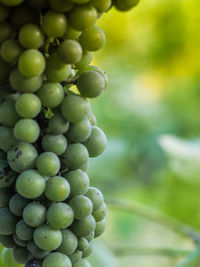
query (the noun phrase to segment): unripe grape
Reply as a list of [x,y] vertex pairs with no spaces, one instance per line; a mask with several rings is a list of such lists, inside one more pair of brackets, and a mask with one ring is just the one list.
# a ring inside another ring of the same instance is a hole
[[16,182],[16,188],[18,193],[22,196],[29,199],[33,199],[38,197],[41,196],[44,191],[45,187],[45,181],[43,177],[35,170],[26,170],[19,175]]
[[25,222],[28,226],[35,227],[37,227],[43,225],[46,220],[46,216],[47,212],[46,207],[40,203],[34,202],[32,202],[25,207],[23,211],[23,218]]
[[60,230],[56,230],[51,227],[52,226],[47,225],[43,225],[37,228],[36,229],[34,233],[34,240],[36,244],[39,248],[44,250],[46,251],[50,251],[55,250],[61,245],[62,241],[62,234]]
[[18,220],[16,216],[13,215],[8,208],[1,208],[0,211],[0,234],[5,235],[10,235],[14,233],[15,232],[15,228]]
[[82,97],[78,95],[77,95],[72,94],[65,97],[61,105],[61,110],[62,114],[66,120],[68,120],[71,122],[78,122],[82,120],[88,116],[91,110],[90,105],[88,101]]
[[50,225],[55,229],[64,229],[68,227],[72,224],[74,217],[74,213],[72,209],[68,204],[64,203],[53,203],[49,208],[47,214],[47,220]]
[[100,74],[96,71],[86,71],[82,73],[78,79],[77,83],[76,84],[81,94],[86,97],[93,98],[98,97],[103,92],[106,87],[105,81],[102,75]]
[[16,194],[14,195],[13,195],[9,202],[9,208],[12,213],[17,216],[22,216],[24,208],[26,208],[24,207],[30,203],[30,200],[27,199],[17,194]]
[[103,30],[99,27],[98,26],[94,26],[90,28],[83,31],[79,39],[80,41],[80,43],[83,49],[90,51],[96,51],[102,48],[105,43],[105,34]]
[[70,230],[69,229],[66,229],[62,230],[62,242],[60,246],[57,250],[57,251],[65,254],[66,255],[70,255],[74,253],[77,248],[78,244],[78,240],[76,235]]
[[19,35],[19,40],[22,46],[26,48],[29,48],[36,49],[40,47],[44,44],[44,36],[41,30],[37,25],[32,23],[33,24],[27,24],[23,26],[20,30]]
[[33,143],[39,138],[40,130],[39,124],[34,120],[32,119],[21,119],[15,124],[14,131],[14,137],[18,140],[28,143]]
[[44,259],[42,266],[43,267],[52,267],[56,266],[63,267],[72,267],[72,264],[69,258],[65,255],[61,253],[57,252],[54,252],[50,254]]
[[37,159],[36,164],[36,165],[39,172],[40,173],[45,176],[53,176],[57,174],[59,172],[60,168],[60,161],[58,157],[55,153],[49,152],[45,152],[41,154],[40,155]]
[[91,5],[87,4],[88,5],[76,5],[69,13],[69,22],[72,27],[77,30],[80,31],[84,30],[93,26],[95,23],[97,19],[97,12],[95,8]]
[[57,52],[57,54],[60,60],[66,64],[74,64],[80,61],[82,56],[82,49],[79,43],[75,40],[67,40],[69,39],[65,40],[59,45]]
[[24,264],[27,262],[29,255],[29,253],[26,248],[20,247],[21,246],[17,246],[15,247],[14,247],[12,252],[13,256],[13,257],[17,263]]
[[50,37],[62,37],[65,33],[67,29],[67,19],[65,15],[64,14],[49,10],[44,16],[41,24],[43,31]]
[[30,78],[32,77],[41,75],[44,71],[46,64],[45,59],[42,53],[39,51],[35,49],[26,49],[21,55],[19,59],[18,65],[20,73],[23,75]]
[[107,140],[105,135],[103,131],[99,128],[93,125],[92,130],[90,137],[85,141],[84,140],[84,144],[87,148],[90,157],[96,157],[100,155],[104,152],[105,149],[107,144]]
[[[8,163],[13,170],[19,173],[20,173],[28,169],[34,169],[34,168],[36,164],[36,159],[38,155],[38,153],[34,146],[30,144],[21,142],[8,151],[7,157]],[[0,132],[1,134],[1,130]]]

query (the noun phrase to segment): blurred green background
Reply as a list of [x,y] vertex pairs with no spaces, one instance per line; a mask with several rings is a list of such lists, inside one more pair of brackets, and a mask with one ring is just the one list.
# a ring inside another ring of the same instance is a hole
[[[151,1],[142,0],[140,4],[129,13],[121,13],[113,9],[99,20],[99,24],[107,34],[107,42],[104,48],[95,54],[94,64],[98,65],[108,73],[110,82],[107,90],[100,98],[92,101],[93,110],[98,120],[98,124],[106,133],[108,140],[108,146],[106,152],[98,158],[91,160],[89,172],[93,184],[103,191],[106,199],[115,199],[131,202],[139,202],[171,216],[200,230],[200,140],[200,77],[200,0],[155,0]],[[188,239],[140,216],[115,209],[109,208],[107,229],[101,240],[97,241],[95,254],[91,258],[94,267],[172,267],[181,259],[177,257],[155,256],[145,256],[135,250],[135,248],[167,248],[191,250],[194,244]]]
[[[114,9],[102,18],[99,23],[107,35],[107,42],[103,50],[96,53],[94,62],[106,71],[109,75],[110,81],[109,88],[99,99],[92,101],[93,110],[97,117],[98,124],[106,133],[108,140],[108,146],[106,151],[101,157],[91,160],[89,172],[92,180],[92,184],[98,186],[104,193],[107,199],[114,198],[118,200],[141,203],[158,210],[200,230],[200,143],[198,139],[200,135],[200,30],[200,0],[155,0],[151,1],[142,0],[138,6],[129,13],[120,13]],[[107,231],[101,239],[100,247],[92,260],[94,267],[106,266],[117,267],[148,267],[172,267],[181,259],[177,257],[149,256],[139,255],[134,251],[134,247],[142,248],[157,248],[190,249],[194,247],[190,240],[142,217],[137,215],[110,208],[109,210]],[[127,246],[126,255],[121,256],[120,249],[125,250]]]

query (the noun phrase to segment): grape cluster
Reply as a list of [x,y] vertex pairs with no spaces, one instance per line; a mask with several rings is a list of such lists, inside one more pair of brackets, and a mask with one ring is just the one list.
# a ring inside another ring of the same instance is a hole
[[96,98],[106,89],[108,81],[106,73],[96,66],[90,65],[93,57],[93,52],[102,48],[105,42],[105,35],[102,29],[95,25],[96,21],[113,6],[122,11],[128,10],[137,4],[139,0],[8,0],[0,0],[0,242],[5,248],[2,254],[2,259],[5,265],[10,266],[8,259],[12,256],[17,265],[24,264],[28,267],[88,267],[92,265],[85,259],[93,252],[93,239],[101,235],[105,229],[107,208],[102,194],[97,188],[91,187],[87,173],[89,157],[96,157],[103,153],[107,143],[105,135],[101,129],[96,126],[96,119],[87,98]]

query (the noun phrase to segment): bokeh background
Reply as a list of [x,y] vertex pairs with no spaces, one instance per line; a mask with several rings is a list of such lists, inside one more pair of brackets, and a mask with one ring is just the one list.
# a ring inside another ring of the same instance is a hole
[[[98,65],[108,73],[110,81],[108,89],[99,99],[92,101],[93,110],[97,117],[99,126],[105,131],[108,139],[108,146],[106,152],[98,158],[91,160],[89,173],[93,184],[98,186],[104,193],[106,198],[126,201],[130,203],[141,203],[190,225],[200,231],[200,93],[200,0],[155,0],[151,1],[142,0],[138,6],[129,13],[119,13],[114,9],[102,18],[99,23],[107,35],[107,42],[104,49],[95,54],[94,63]],[[133,213],[129,213],[110,207],[109,210],[107,230],[97,247],[95,256],[91,259],[94,267],[137,267],[173,267],[182,257],[174,257],[151,255],[142,255],[148,248],[165,248],[189,250],[193,248],[193,244],[189,239]]]
[[[95,53],[94,64],[98,65],[108,73],[110,82],[106,92],[98,99],[92,101],[93,109],[98,121],[98,125],[105,131],[108,139],[108,146],[106,152],[98,158],[91,160],[89,172],[93,184],[103,191],[109,205],[110,198],[131,203],[141,203],[190,225],[200,231],[200,93],[200,0],[194,0],[142,0],[138,7],[127,13],[120,13],[113,9],[98,22],[107,35],[107,43],[102,51]],[[133,212],[128,212],[109,206],[108,225],[104,236],[97,241],[95,254],[91,258],[94,267],[173,267],[182,257],[158,255],[144,255],[149,248],[169,248],[173,250],[192,250],[194,245],[189,239],[141,216]]]

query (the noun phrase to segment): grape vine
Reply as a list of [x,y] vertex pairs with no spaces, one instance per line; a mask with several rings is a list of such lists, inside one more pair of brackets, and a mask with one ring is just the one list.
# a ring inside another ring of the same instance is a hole
[[121,11],[126,11],[137,5],[140,0],[9,0],[0,0],[0,223],[0,241],[4,248],[1,256],[3,265],[12,267],[24,265],[28,267],[87,267],[91,266],[87,258],[93,251],[93,240],[103,234],[106,226],[106,218],[107,209],[102,193],[96,188],[90,186],[90,181],[87,173],[89,157],[96,157],[103,153],[107,142],[105,134],[96,124],[96,119],[87,98],[95,98],[101,95],[107,87],[108,79],[107,74],[97,66],[90,65],[94,52],[102,48],[105,42],[105,35],[102,29],[95,25],[97,20],[114,6]]

